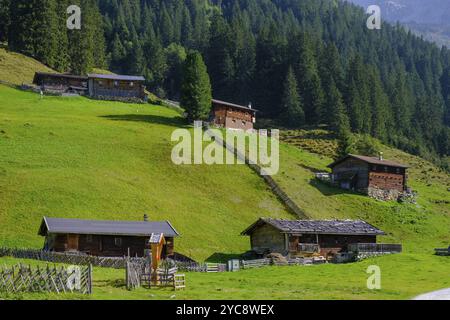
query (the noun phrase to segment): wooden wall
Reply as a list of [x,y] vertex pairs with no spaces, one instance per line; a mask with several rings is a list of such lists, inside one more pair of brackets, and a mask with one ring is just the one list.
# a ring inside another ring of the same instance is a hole
[[[73,235],[59,234],[55,235],[49,234],[46,239],[46,249],[51,251],[62,252],[75,251],[84,253],[95,256],[118,257],[127,256],[129,251],[131,257],[132,256],[144,257],[144,250],[148,247],[147,243],[149,237],[116,236],[102,235]],[[174,255],[174,238],[166,238],[167,243],[164,247],[163,252],[163,257]],[[120,239],[121,245],[116,244],[116,238]]]
[[[127,98],[138,98],[143,99],[145,96],[145,88],[142,81],[125,81],[106,79],[89,79],[89,92],[90,96],[120,97]],[[133,83],[133,85],[130,84]]]
[[358,176],[353,187],[357,190],[364,190],[368,188],[369,179],[368,179],[369,167],[367,163],[363,161],[354,158],[350,158],[337,165],[333,168],[334,182],[340,183],[343,175],[354,174]]
[[268,224],[264,224],[253,232],[250,238],[251,240],[251,246],[252,250],[258,251],[261,249],[270,249],[271,252],[283,253],[287,251],[286,244],[285,235],[275,228]]
[[244,110],[234,109],[231,107],[225,106],[218,104],[213,104],[213,110],[214,124],[218,126],[233,129],[237,129],[248,130],[253,129],[253,112]]

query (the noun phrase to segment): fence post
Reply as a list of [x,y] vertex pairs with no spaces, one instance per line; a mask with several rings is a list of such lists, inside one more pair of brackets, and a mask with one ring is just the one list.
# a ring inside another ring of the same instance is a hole
[[92,264],[89,264],[88,269],[88,294],[92,294],[93,292],[93,268]]

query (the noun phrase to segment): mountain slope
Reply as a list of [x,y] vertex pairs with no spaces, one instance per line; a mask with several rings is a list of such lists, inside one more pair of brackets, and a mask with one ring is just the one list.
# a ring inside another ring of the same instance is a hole
[[370,5],[379,5],[382,10],[382,18],[392,22],[398,21],[412,29],[413,31],[431,41],[450,47],[450,23],[448,17],[450,14],[450,3],[446,0],[427,0],[429,1],[416,0],[347,0],[366,8]]
[[176,251],[200,260],[205,259],[217,253],[238,254],[249,249],[248,239],[240,236],[240,232],[261,216],[271,216],[293,218],[268,189],[263,180],[245,166],[176,166],[171,161],[171,133],[177,128],[183,126],[183,121],[175,111],[157,106],[94,101],[83,98],[62,98],[46,97],[41,101],[38,95],[0,86],[0,226],[0,245],[27,247],[42,247],[43,240],[37,233],[42,216],[127,220],[141,220],[145,213],[153,220],[170,220],[182,236],[176,240]]

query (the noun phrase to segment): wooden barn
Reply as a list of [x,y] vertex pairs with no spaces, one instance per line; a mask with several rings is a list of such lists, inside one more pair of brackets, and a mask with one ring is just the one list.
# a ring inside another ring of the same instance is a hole
[[44,91],[52,91],[64,93],[68,92],[77,93],[83,95],[88,91],[88,78],[84,76],[80,76],[69,74],[48,73],[40,72],[36,72],[32,83],[38,86]]
[[332,170],[331,182],[344,189],[352,190],[364,193],[369,194],[375,190],[381,190],[396,193],[403,193],[407,188],[407,172],[408,166],[398,163],[383,159],[382,154],[378,157],[370,157],[350,154],[345,157],[329,165]]
[[54,218],[44,217],[39,230],[38,234],[45,237],[44,250],[58,252],[68,252],[81,253],[96,256],[113,257],[134,256],[143,257],[146,249],[150,249],[149,241],[151,236],[155,234],[162,234],[166,240],[162,251],[162,257],[168,257],[174,255],[174,238],[179,237],[178,233],[168,221],[157,222],[143,221],[108,221],[86,220]]
[[265,218],[261,218],[241,233],[243,235],[250,236],[251,249],[259,254],[272,253],[279,253],[284,255],[299,256],[317,253],[325,257],[334,255],[338,253],[347,252],[349,245],[356,244],[377,244],[377,236],[386,234],[384,232],[363,221],[343,220],[344,221],[330,220],[319,221],[311,220],[298,220],[294,221]]
[[88,83],[90,97],[98,99],[111,100],[146,100],[147,96],[145,92],[144,77],[140,76],[114,75],[98,74],[88,74],[89,84]]
[[256,122],[256,114],[257,110],[253,109],[250,104],[248,107],[213,99],[212,101],[211,120],[212,123],[217,126],[229,129],[248,130],[252,130],[255,122]]

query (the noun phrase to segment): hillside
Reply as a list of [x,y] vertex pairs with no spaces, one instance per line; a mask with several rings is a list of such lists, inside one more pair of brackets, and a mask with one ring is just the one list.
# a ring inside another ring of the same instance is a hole
[[[349,193],[345,191],[328,186],[314,179],[314,172],[326,172],[330,170],[326,166],[333,161],[328,155],[334,154],[333,148],[337,146],[330,133],[322,130],[316,130],[312,135],[313,139],[309,138],[307,133],[300,131],[298,139],[289,138],[287,143],[281,145],[280,155],[281,159],[280,174],[274,177],[297,204],[312,218],[346,218],[363,219],[385,230],[389,235],[381,238],[380,242],[400,242],[404,244],[404,249],[409,252],[431,252],[436,247],[442,246],[447,247],[450,242],[450,178],[448,174],[437,168],[431,163],[420,158],[386,146],[381,146],[386,158],[398,161],[412,166],[408,173],[408,184],[413,190],[418,192],[417,205],[411,204],[401,204],[394,202],[380,202],[362,195]],[[315,153],[303,151],[307,148]],[[288,133],[291,137],[293,132]]]
[[12,246],[41,247],[44,239],[36,235],[42,216],[127,220],[140,220],[145,212],[153,220],[170,220],[182,235],[176,242],[176,250],[186,255],[202,260],[219,253],[228,254],[239,254],[249,249],[248,239],[239,235],[242,230],[261,216],[292,217],[272,194],[262,180],[246,166],[175,166],[170,159],[172,145],[170,138],[173,130],[184,125],[177,112],[163,107],[94,101],[83,98],[45,98],[41,101],[38,95],[0,86],[0,226],[0,245]]
[[10,52],[0,47],[0,80],[6,81],[13,84],[17,85],[21,85],[23,83],[32,83],[35,72],[53,72],[53,70],[36,60],[14,52]]
[[[83,98],[65,99],[47,97],[41,101],[36,95],[1,86],[0,129],[0,223],[8,227],[0,230],[0,245],[41,247],[42,240],[36,233],[42,216],[93,218],[98,219],[141,219],[144,212],[152,219],[169,219],[183,235],[177,242],[177,251],[201,260],[219,254],[239,254],[249,249],[248,240],[238,235],[242,230],[260,216],[296,218],[287,213],[260,178],[245,166],[201,166],[177,167],[170,162],[171,145],[170,136],[174,129],[183,125],[183,121],[175,111],[163,107],[94,101]],[[419,192],[418,205],[379,202],[361,195],[348,193],[314,181],[314,171],[325,170],[332,158],[315,153],[322,149],[330,151],[334,144],[324,136],[320,139],[320,130],[313,141],[318,147],[309,152],[287,143],[280,144],[280,172],[274,178],[294,200],[312,218],[364,219],[388,232],[383,242],[403,242],[408,252],[429,252],[436,246],[447,246],[450,241],[449,177],[426,161],[390,148],[385,149],[386,157],[413,165],[409,177],[410,185]]]

